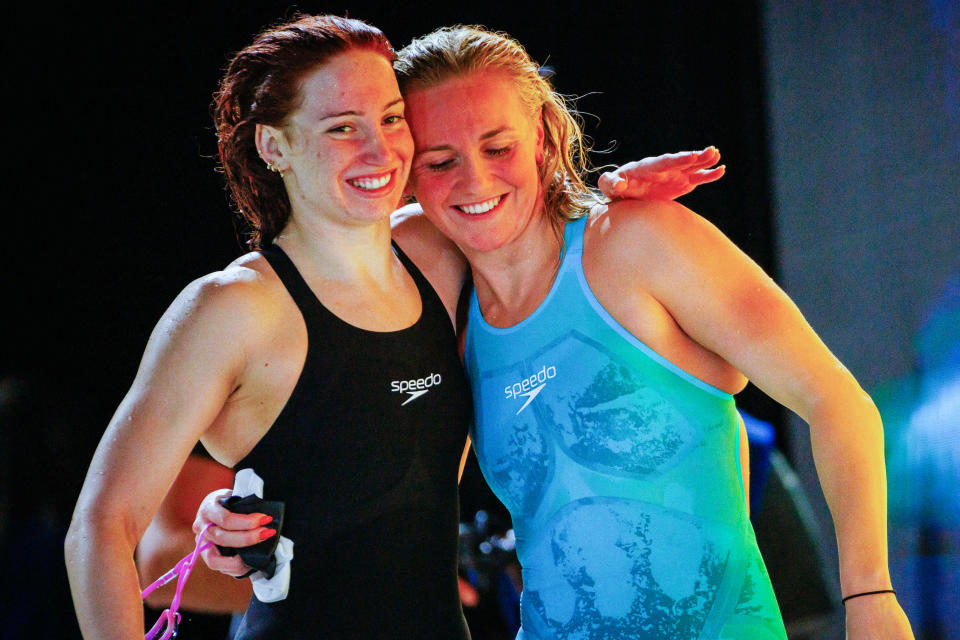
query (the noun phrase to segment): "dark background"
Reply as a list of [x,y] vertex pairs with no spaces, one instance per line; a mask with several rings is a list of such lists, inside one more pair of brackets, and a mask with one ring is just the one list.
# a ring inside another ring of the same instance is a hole
[[[344,1],[333,3],[210,2],[179,9],[76,6],[60,10],[22,6],[9,18],[4,46],[9,87],[6,134],[10,200],[4,271],[5,317],[0,398],[24,394],[33,404],[15,414],[6,413],[0,438],[0,540],[8,550],[27,533],[29,542],[17,565],[49,590],[36,600],[29,587],[8,593],[0,606],[49,631],[22,637],[69,637],[75,627],[66,593],[60,545],[89,460],[110,416],[132,380],[146,339],[163,310],[189,281],[225,265],[243,251],[213,158],[216,148],[207,105],[229,54],[247,44],[260,28],[300,11],[344,13],[381,26],[397,48],[437,26],[472,22],[507,31],[525,44],[534,58],[556,69],[555,84],[562,93],[578,95],[597,149],[613,149],[594,158],[596,164],[617,163],[665,152],[717,145],[728,168],[727,177],[682,199],[717,225],[798,298],[813,305],[814,328],[846,326],[848,318],[831,316],[829,275],[807,281],[812,260],[827,275],[841,253],[868,253],[902,231],[876,223],[906,210],[916,223],[946,225],[928,234],[933,244],[899,264],[842,265],[846,279],[903,283],[899,315],[884,321],[895,328],[890,340],[907,344],[901,359],[909,367],[909,336],[919,322],[919,309],[958,262],[948,239],[956,229],[956,208],[946,196],[931,201],[931,187],[956,194],[958,122],[950,116],[956,81],[956,11],[951,2],[932,2],[861,14],[873,4],[855,3],[835,14],[816,1],[798,10],[787,2],[555,3],[524,9],[517,3],[383,3]],[[840,224],[824,193],[874,192],[886,186],[904,148],[916,179],[894,190],[901,202],[852,202]],[[931,130],[912,131],[877,149],[875,131],[896,126],[886,110],[865,111],[856,99],[880,78],[885,83],[879,99],[907,105],[896,117],[931,123]],[[870,385],[896,374],[895,365],[870,369],[871,353],[858,362],[863,333],[848,337],[837,352],[858,376],[866,369]],[[784,448],[795,458],[783,413],[759,394],[748,390],[738,404],[779,427]],[[890,89],[944,63],[947,74],[923,86],[941,101],[910,106],[910,92]],[[931,44],[916,24],[947,44],[931,54],[902,60],[904,48]],[[907,33],[891,70],[888,31]],[[833,220],[835,224],[810,232],[810,220]],[[875,301],[854,299],[848,306],[873,309]],[[955,162],[925,164],[932,152]]]

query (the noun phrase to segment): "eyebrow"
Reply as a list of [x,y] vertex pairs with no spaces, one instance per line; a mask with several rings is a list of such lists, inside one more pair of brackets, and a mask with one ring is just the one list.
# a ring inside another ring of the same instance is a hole
[[[332,113],[322,116],[319,120],[324,120],[338,117],[354,115],[352,116],[364,115],[362,111],[350,110],[340,112]],[[386,104],[383,108],[384,111],[403,101],[402,97],[399,97],[394,100]]]
[[[497,136],[502,133],[512,131],[512,128],[507,126],[503,126],[485,133],[480,136],[479,140],[486,140]],[[436,145],[416,151],[416,154],[426,153],[436,151],[445,151],[452,150],[452,146],[444,144],[445,145]]]

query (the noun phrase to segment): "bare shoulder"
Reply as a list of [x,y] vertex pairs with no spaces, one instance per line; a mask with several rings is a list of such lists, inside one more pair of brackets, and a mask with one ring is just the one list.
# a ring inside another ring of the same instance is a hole
[[709,221],[682,205],[671,201],[622,201],[593,212],[585,236],[584,262],[599,278],[616,277],[623,283],[640,285],[675,312],[695,295],[722,296],[729,304],[728,312],[735,308],[753,308],[765,297],[758,294],[759,290],[769,290],[774,297],[780,296],[778,287],[760,267]]
[[436,228],[423,213],[420,205],[414,204],[401,208],[391,215],[392,237],[430,282],[448,308],[454,309],[466,276],[467,262],[459,248]]
[[241,321],[252,313],[256,314],[260,306],[269,299],[272,292],[271,280],[277,278],[266,265],[266,260],[257,254],[248,254],[236,260],[222,270],[205,275],[188,284],[177,297],[167,313],[168,321],[187,324],[208,321],[230,324]]
[[162,316],[151,336],[146,355],[158,348],[167,351],[197,350],[202,353],[225,355],[229,352],[242,350],[272,328],[275,309],[283,292],[282,285],[263,257],[257,253],[250,253],[239,258],[223,269],[198,278],[185,287]]
[[674,261],[697,255],[700,251],[706,251],[726,238],[710,222],[679,203],[668,201],[625,200],[595,207],[590,214],[585,235],[585,255],[591,256],[591,260],[659,270]]

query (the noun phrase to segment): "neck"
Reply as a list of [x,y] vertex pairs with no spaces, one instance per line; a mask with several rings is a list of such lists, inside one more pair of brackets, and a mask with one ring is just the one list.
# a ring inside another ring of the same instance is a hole
[[286,225],[275,241],[295,261],[306,277],[310,276],[347,283],[351,282],[375,280],[383,282],[390,279],[395,262],[390,246],[391,232],[388,218],[369,224],[347,225],[336,223],[319,216],[312,216],[294,212]]
[[472,271],[479,304],[485,319],[489,324],[499,327],[509,327],[523,320],[539,306],[551,288],[560,264],[562,240],[562,228],[559,232],[544,214],[535,218],[519,237],[508,245],[494,250],[467,255]]

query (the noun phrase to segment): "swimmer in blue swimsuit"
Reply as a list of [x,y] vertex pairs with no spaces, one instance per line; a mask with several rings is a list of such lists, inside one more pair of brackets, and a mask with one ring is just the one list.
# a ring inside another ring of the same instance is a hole
[[732,396],[746,385],[747,377],[809,422],[818,472],[836,525],[848,639],[913,637],[892,588],[887,564],[882,429],[876,409],[853,377],[822,343],[784,292],[712,225],[677,203],[623,202],[596,207],[582,181],[584,151],[578,123],[518,43],[503,35],[469,27],[442,28],[406,46],[395,63],[415,144],[410,184],[427,217],[464,252],[471,265],[475,291],[470,306],[465,355],[474,395],[474,443],[484,476],[512,512],[524,582],[522,640],[785,638],[783,623],[748,521],[738,462],[738,419]]
[[484,320],[475,295],[471,296],[466,341],[466,363],[476,401],[474,447],[488,483],[512,514],[524,584],[522,611],[524,640],[595,638],[685,638],[786,639],[783,622],[748,519],[737,457],[739,420],[732,396],[688,374],[643,344],[607,313],[590,291],[581,263],[585,217],[566,224],[563,261],[546,300],[526,319],[507,329],[494,328]]

